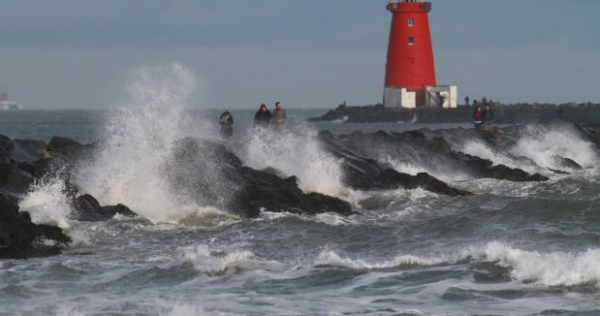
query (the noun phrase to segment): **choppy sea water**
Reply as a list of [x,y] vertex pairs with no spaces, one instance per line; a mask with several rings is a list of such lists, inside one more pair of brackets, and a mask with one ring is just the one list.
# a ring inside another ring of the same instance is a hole
[[[302,216],[284,213],[267,213],[255,220],[242,219],[209,205],[200,205],[181,200],[163,184],[160,168],[172,142],[184,136],[216,137],[218,128],[215,122],[221,110],[188,110],[184,96],[194,85],[193,76],[179,66],[168,69],[144,69],[134,76],[124,107],[109,111],[30,111],[0,113],[0,133],[15,138],[48,140],[53,136],[66,136],[86,143],[99,141],[101,150],[75,173],[76,185],[105,204],[124,203],[143,216],[137,219],[115,218],[105,223],[87,223],[68,220],[70,205],[59,193],[64,184],[57,178],[38,183],[20,203],[22,209],[31,212],[34,221],[60,224],[75,241],[61,256],[40,259],[0,261],[0,315],[564,315],[600,315],[600,181],[596,148],[567,131],[555,130],[525,136],[513,150],[544,166],[548,157],[556,154],[573,159],[587,168],[568,175],[550,175],[550,182],[526,183],[471,178],[450,172],[433,174],[456,187],[474,192],[474,196],[451,198],[420,190],[354,191],[341,184],[339,165],[323,152],[314,137],[317,130],[328,129],[337,132],[448,128],[405,123],[377,124],[303,123],[306,117],[321,114],[322,110],[290,110],[289,130],[276,145],[253,134],[250,126],[253,110],[234,110],[236,153],[252,168],[274,167],[286,173],[298,175],[302,189],[330,194],[350,202],[361,215],[344,217],[333,214]],[[460,150],[518,168],[520,163],[480,143],[467,143]],[[418,161],[394,161],[390,161],[399,171],[411,173],[423,171]]]

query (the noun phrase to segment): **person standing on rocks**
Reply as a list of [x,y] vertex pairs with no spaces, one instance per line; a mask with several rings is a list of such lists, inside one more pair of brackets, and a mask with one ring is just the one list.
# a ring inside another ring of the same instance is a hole
[[221,114],[219,122],[219,125],[221,125],[220,132],[221,136],[225,139],[230,139],[233,133],[233,125],[234,123],[233,118],[230,112],[226,111]]
[[272,114],[271,113],[268,109],[266,105],[267,104],[262,103],[258,111],[256,113],[254,119],[254,126],[257,127],[264,127],[262,128],[268,127],[271,121]]
[[475,129],[480,129],[483,123],[483,119],[481,110],[480,106],[476,106],[474,112],[472,116],[473,121]]
[[287,116],[286,112],[283,108],[283,104],[279,101],[275,103],[276,108],[273,112],[273,114],[271,120],[271,125],[276,129],[280,129],[285,124],[287,120]]
[[484,130],[489,130],[492,128],[491,123],[495,115],[489,104],[486,104],[484,110],[482,111],[483,127]]

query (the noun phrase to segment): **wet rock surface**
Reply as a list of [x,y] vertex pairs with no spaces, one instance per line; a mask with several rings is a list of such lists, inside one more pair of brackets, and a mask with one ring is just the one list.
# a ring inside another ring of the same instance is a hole
[[[341,141],[331,133],[326,131],[319,132],[319,138],[324,145],[326,150],[341,160],[344,173],[344,182],[349,186],[355,189],[362,190],[372,190],[404,188],[409,189],[422,188],[437,193],[451,196],[466,195],[470,195],[470,192],[452,188],[445,183],[425,173],[420,173],[415,176],[398,172],[391,167],[374,159],[362,156],[358,149],[360,146],[352,141],[352,136]],[[374,137],[387,137],[383,131]],[[361,138],[366,135],[362,134],[355,134],[354,137]]]
[[76,198],[73,204],[73,212],[71,218],[75,220],[96,222],[109,220],[118,214],[122,216],[133,218],[138,216],[137,214],[130,210],[127,206],[120,204],[113,206],[101,206],[99,202],[92,196],[87,193]]
[[[32,223],[29,212],[19,211],[18,200],[26,194],[35,179],[40,179],[53,169],[53,164],[63,157],[63,153],[50,151],[44,142],[31,140],[13,140],[0,134],[0,259],[21,259],[60,254],[62,249],[71,242],[70,237],[65,234],[61,228],[50,225]],[[75,148],[77,143],[71,140],[64,139],[64,142],[69,144],[70,148]],[[75,153],[74,149],[69,153]]]
[[[60,228],[49,225],[32,224],[30,214],[26,212],[20,212],[16,201],[8,195],[0,193],[0,259],[21,259],[60,254],[62,248],[71,242],[70,237],[65,234]],[[53,242],[53,244],[42,243],[45,239]]]

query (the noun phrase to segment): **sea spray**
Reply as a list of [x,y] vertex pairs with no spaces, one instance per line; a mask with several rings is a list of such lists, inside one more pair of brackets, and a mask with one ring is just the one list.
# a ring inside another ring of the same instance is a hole
[[469,175],[456,169],[452,169],[452,167],[441,164],[434,166],[428,165],[419,161],[402,161],[396,157],[388,154],[384,156],[384,161],[393,167],[397,171],[415,176],[419,173],[427,173],[445,182],[458,182],[470,179]]
[[69,228],[68,217],[71,211],[71,202],[65,193],[66,187],[64,180],[60,175],[53,174],[36,181],[31,187],[28,193],[19,205],[21,211],[29,212],[34,223],[56,225],[64,229]]
[[528,157],[543,167],[556,169],[561,167],[556,165],[555,157],[560,157],[572,159],[583,167],[594,167],[598,165],[598,154],[592,143],[584,139],[569,126],[557,125],[548,126],[529,125],[523,135],[511,150],[509,151],[515,155]]
[[475,156],[492,161],[496,165],[504,165],[511,168],[518,168],[530,173],[535,173],[540,171],[535,164],[528,163],[524,163],[515,159],[506,153],[495,149],[481,140],[470,140],[463,144],[459,150],[467,154]]
[[303,125],[293,130],[274,131],[263,129],[255,129],[249,133],[249,138],[245,150],[246,162],[250,167],[261,170],[270,167],[282,172],[282,176],[290,176],[294,175],[298,177],[300,186],[304,191],[321,193],[340,197],[346,190],[342,183],[342,172],[340,166],[340,162],[323,150],[318,140],[316,131],[310,130]]
[[103,205],[125,204],[136,212],[154,221],[167,221],[170,213],[175,211],[179,205],[185,204],[189,201],[178,201],[170,189],[162,168],[170,157],[172,147],[177,140],[187,135],[189,131],[186,127],[190,126],[185,110],[196,85],[196,79],[190,71],[180,64],[173,64],[166,66],[141,68],[135,71],[128,89],[129,98],[124,105],[111,115],[103,140],[92,162],[75,172],[74,181],[83,193],[89,193],[96,197]]

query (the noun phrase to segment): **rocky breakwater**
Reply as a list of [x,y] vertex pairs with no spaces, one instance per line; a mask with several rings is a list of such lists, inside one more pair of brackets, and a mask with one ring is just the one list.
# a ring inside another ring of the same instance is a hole
[[[103,206],[90,194],[82,194],[76,183],[71,182],[71,172],[94,156],[94,145],[82,145],[68,138],[54,138],[47,144],[41,141],[11,139],[0,135],[0,258],[26,258],[59,254],[72,241],[60,227],[32,222],[30,214],[19,210],[18,201],[26,196],[35,182],[58,177],[65,183],[65,190],[59,193],[67,197],[71,207],[70,221],[106,221],[118,214],[127,217],[139,216],[126,205]],[[215,141],[191,138],[185,138],[178,141],[173,148],[170,157],[163,170],[172,191],[189,201],[195,201],[200,205],[215,206],[247,218],[257,218],[263,210],[274,212],[287,212],[303,214],[313,214],[331,212],[347,215],[353,214],[350,204],[339,199],[314,192],[305,192],[300,189],[294,176],[283,178],[274,169],[258,170],[247,167],[232,151],[228,144]]]
[[[436,123],[472,123],[473,106],[459,106],[455,108],[424,107],[412,108],[386,108],[381,104],[361,106],[349,106],[342,104],[321,116],[309,118],[308,122],[331,121],[341,121],[347,123],[401,122]],[[532,122],[545,123],[561,120],[566,122],[577,123],[600,124],[600,104],[586,103],[577,104],[573,103],[563,104],[547,104],[533,103],[503,104],[495,102],[491,105],[495,112],[494,122],[500,124],[527,124]]]
[[[320,139],[328,150],[342,161],[346,183],[353,188],[364,190],[377,189],[403,188],[412,189],[418,187],[437,193],[453,196],[471,194],[454,188],[429,174],[447,175],[459,173],[470,179],[489,178],[516,181],[547,181],[548,177],[537,173],[531,174],[521,169],[495,163],[488,159],[465,153],[461,151],[465,142],[478,141],[508,156],[512,155],[504,149],[517,141],[498,128],[488,132],[471,129],[455,129],[431,131],[426,129],[399,133],[381,131],[373,133],[354,132],[350,134],[334,135],[328,132],[320,132]],[[533,166],[538,170],[546,170],[527,157],[517,157],[513,156],[514,161]],[[565,157],[554,157],[564,165],[573,169],[582,168],[575,162]],[[409,166],[413,169],[423,170],[415,175],[411,175],[397,171],[397,165]],[[545,169],[549,172],[554,172],[554,170]]]
[[298,187],[297,178],[293,176],[285,178],[280,177],[275,169],[257,170],[245,166],[240,158],[234,154],[228,144],[213,141],[194,138],[186,138],[179,141],[174,148],[172,158],[166,167],[166,171],[172,188],[185,200],[194,200],[201,204],[214,205],[247,218],[259,217],[261,210],[273,212],[287,212],[305,214],[312,214],[332,212],[344,215],[353,214],[350,204],[339,199],[318,193],[310,193],[304,192]]

